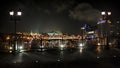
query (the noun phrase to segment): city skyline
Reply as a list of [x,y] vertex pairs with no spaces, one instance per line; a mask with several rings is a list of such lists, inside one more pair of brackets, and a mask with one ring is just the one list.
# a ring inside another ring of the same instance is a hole
[[70,34],[78,34],[80,33],[80,29],[83,24],[89,24],[93,26],[96,26],[97,24],[97,22],[100,16],[100,12],[103,11],[110,11],[112,12],[111,19],[113,22],[114,20],[116,21],[118,20],[119,22],[119,18],[118,16],[120,15],[119,12],[120,11],[118,7],[119,4],[116,2],[112,0],[107,1],[109,0],[104,1],[100,0],[96,1],[82,0],[68,0],[64,1],[60,0],[54,0],[50,1],[48,0],[42,1],[44,0],[39,1],[35,0],[28,0],[24,1],[18,0],[13,0],[9,1],[2,1],[0,7],[4,9],[0,11],[1,16],[0,23],[0,32],[14,32],[14,21],[12,21],[10,20],[9,11],[12,10],[21,10],[23,15],[21,16],[20,21],[17,21],[16,27],[17,25],[16,31],[19,32],[30,32],[31,30],[34,32],[40,33],[43,32],[59,31]]

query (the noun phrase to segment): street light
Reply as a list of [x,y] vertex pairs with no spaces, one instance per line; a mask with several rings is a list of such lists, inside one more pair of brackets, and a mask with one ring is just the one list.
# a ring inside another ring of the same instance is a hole
[[14,15],[14,11],[10,11],[9,13],[12,17]]
[[100,15],[106,15],[105,11],[104,11],[100,13],[102,14]]
[[111,15],[111,12],[108,12],[108,15]]
[[19,10],[17,13],[18,16],[21,16],[22,14],[21,10],[20,12]]
[[16,15],[14,11],[11,11],[9,12],[10,16],[21,16],[22,14],[22,12],[21,11],[17,11]]
[[14,53],[17,49],[17,44],[16,46],[17,43],[16,38],[17,40],[16,35],[16,24],[19,19],[18,16],[19,18],[22,14],[22,12],[20,11],[10,11],[9,14],[11,16],[11,20],[13,20],[15,25],[14,28],[15,33],[14,31],[15,35],[14,44]]
[[110,21],[110,19],[109,21],[107,17],[111,15],[111,12],[107,12],[103,11],[102,13],[101,11],[101,15],[104,17],[101,19],[106,20],[106,23],[105,23],[107,26],[106,37],[106,44],[109,48],[109,42],[108,39],[109,41],[108,36],[109,36],[108,33],[109,28],[107,27],[109,27],[108,24],[112,23]]
[[101,15],[111,15],[111,12],[107,12],[103,11],[102,13],[101,11]]

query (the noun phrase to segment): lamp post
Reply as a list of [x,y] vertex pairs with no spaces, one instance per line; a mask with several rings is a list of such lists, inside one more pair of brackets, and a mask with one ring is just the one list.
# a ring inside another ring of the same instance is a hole
[[22,14],[22,12],[20,11],[10,11],[9,14],[11,16],[11,20],[14,21],[14,36],[15,36],[14,40],[14,44],[13,51],[16,52],[17,50],[17,44],[16,31],[16,24],[19,19],[19,18]]
[[106,46],[109,47],[109,24],[111,23],[109,19],[108,20],[108,16],[112,15],[111,14],[111,12],[107,12],[103,11],[102,13],[101,11],[102,19],[102,20],[106,20],[105,25],[106,23],[106,32],[105,30],[106,34],[105,32],[106,40]]
[[82,33],[82,43],[84,39],[84,33],[85,27],[81,27]]

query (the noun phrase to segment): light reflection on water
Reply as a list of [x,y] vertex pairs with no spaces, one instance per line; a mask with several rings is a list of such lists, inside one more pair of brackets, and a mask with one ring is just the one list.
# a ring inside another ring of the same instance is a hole
[[97,53],[100,54],[101,54],[102,50],[102,48],[99,44],[96,49]]
[[83,47],[78,48],[80,49],[80,53],[84,52],[83,51]]

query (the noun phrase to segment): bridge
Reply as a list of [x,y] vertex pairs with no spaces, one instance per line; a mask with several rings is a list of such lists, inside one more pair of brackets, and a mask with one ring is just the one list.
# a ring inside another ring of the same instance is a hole
[[74,39],[78,40],[81,39],[81,36],[50,36],[48,37],[42,37],[42,39],[50,40],[59,39],[57,40],[61,40],[64,39],[62,40],[72,39],[70,40]]

